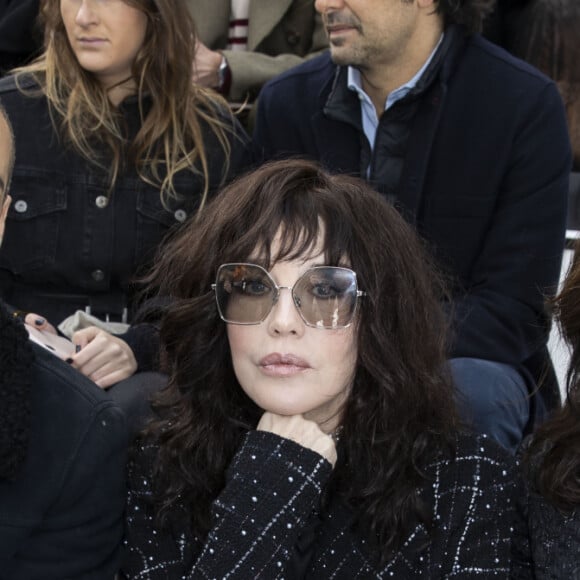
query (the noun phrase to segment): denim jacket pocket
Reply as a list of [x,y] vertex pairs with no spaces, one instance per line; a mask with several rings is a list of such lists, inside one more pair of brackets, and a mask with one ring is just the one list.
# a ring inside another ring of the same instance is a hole
[[188,219],[195,211],[195,206],[190,199],[168,200],[165,208],[162,203],[159,190],[151,186],[141,184],[139,191],[137,201],[138,227],[136,245],[137,256],[140,263],[152,261],[157,248],[169,231],[178,227]]
[[10,187],[10,194],[13,200],[8,213],[4,243],[0,255],[0,265],[9,269],[14,274],[20,274],[28,270],[43,267],[55,262],[59,233],[59,227],[63,212],[67,209],[67,189],[63,173],[40,171],[33,168],[16,167]]

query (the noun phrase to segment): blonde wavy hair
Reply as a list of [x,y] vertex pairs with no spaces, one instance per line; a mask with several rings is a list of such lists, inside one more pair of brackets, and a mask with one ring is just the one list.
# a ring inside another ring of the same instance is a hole
[[[188,170],[203,176],[204,187],[200,208],[204,204],[209,188],[209,162],[204,142],[203,124],[207,124],[219,142],[227,160],[231,149],[227,134],[230,127],[231,114],[226,101],[214,92],[194,84],[192,78],[196,39],[195,27],[184,0],[121,0],[145,13],[148,21],[144,43],[136,57],[132,69],[140,110],[141,126],[133,140],[127,144],[120,116],[108,97],[108,92],[93,75],[80,66],[68,40],[60,10],[60,0],[41,0],[40,16],[45,32],[45,49],[42,55],[31,64],[16,70],[17,82],[23,74],[31,74],[50,103],[51,115],[56,126],[82,156],[107,171],[111,191],[126,162],[134,165],[141,179],[160,188],[162,202],[178,197],[173,181],[179,171]],[[102,146],[111,153],[111,158],[103,159]],[[147,111],[142,107],[149,102]]]
[[[2,205],[10,187],[10,181],[15,159],[15,154],[14,139],[10,121],[3,107],[0,104],[0,133],[4,133],[8,137],[9,147],[8,151],[2,151],[1,153],[8,156],[8,160],[6,180],[3,187],[0,187],[0,210],[2,209]],[[0,239],[0,246],[1,244],[1,237]]]

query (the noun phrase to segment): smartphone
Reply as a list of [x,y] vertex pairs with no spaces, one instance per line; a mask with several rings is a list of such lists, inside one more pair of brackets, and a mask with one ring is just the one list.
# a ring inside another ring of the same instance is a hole
[[43,347],[47,350],[63,360],[66,360],[75,354],[75,345],[68,339],[62,336],[39,330],[31,325],[25,323],[24,325],[29,335],[30,340]]

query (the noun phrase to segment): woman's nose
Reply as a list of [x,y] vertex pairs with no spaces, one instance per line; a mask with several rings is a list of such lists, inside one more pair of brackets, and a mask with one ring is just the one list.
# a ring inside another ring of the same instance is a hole
[[290,334],[301,335],[304,331],[305,325],[299,313],[293,297],[291,288],[282,286],[279,289],[278,299],[274,304],[267,320],[269,332],[276,335]]
[[92,4],[92,0],[82,0],[77,12],[76,16],[75,21],[79,26],[84,27],[88,26],[95,23],[97,19],[96,13]]

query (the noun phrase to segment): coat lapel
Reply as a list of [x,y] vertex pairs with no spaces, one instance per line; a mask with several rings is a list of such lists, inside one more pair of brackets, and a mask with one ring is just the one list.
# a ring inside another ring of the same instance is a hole
[[434,142],[447,94],[448,80],[456,65],[457,55],[461,53],[454,47],[465,42],[465,37],[455,26],[450,26],[446,31],[443,43],[435,57],[443,61],[440,70],[437,74],[438,80],[434,81],[421,98],[409,138],[406,160],[400,182],[398,197],[402,205],[401,211],[411,223],[416,224],[418,214],[420,210],[425,192],[424,187],[428,163],[431,157]]
[[321,111],[313,116],[311,121],[319,159],[322,164],[335,172],[356,176],[360,176],[360,163],[361,133],[353,126],[340,123],[323,115]]
[[[248,37],[248,50],[253,51],[280,21],[289,8],[293,0],[250,0],[249,24]],[[207,0],[209,4],[213,0]]]
[[401,178],[397,197],[402,207],[399,208],[409,222],[415,224],[423,198],[425,177],[428,163],[431,156],[436,130],[440,120],[443,102],[446,92],[446,86],[436,82],[421,101],[417,111],[407,149],[406,160]]
[[[357,96],[347,88],[346,77],[347,73],[344,67],[334,67],[334,75],[320,93],[320,111],[312,116],[313,133],[315,137],[319,158],[323,164],[338,172],[361,176],[361,148],[366,146],[364,142],[366,138],[362,129],[360,106]],[[358,118],[353,118],[353,111],[357,112]]]

